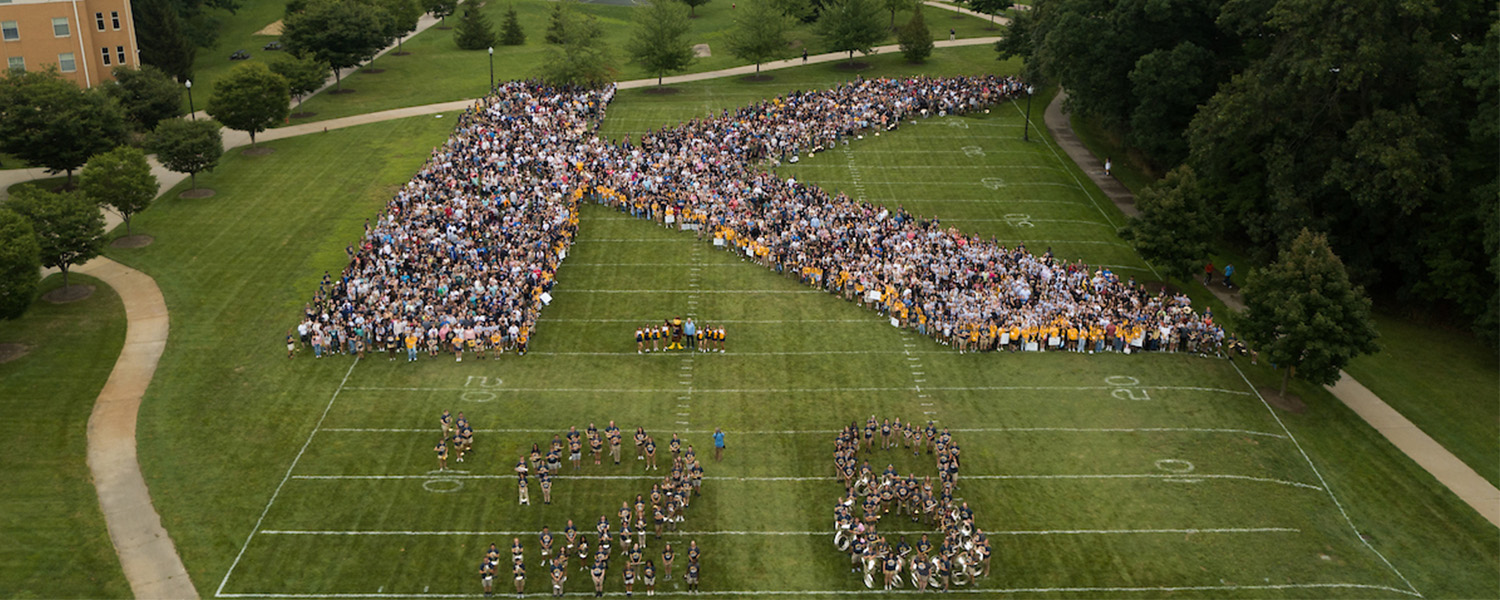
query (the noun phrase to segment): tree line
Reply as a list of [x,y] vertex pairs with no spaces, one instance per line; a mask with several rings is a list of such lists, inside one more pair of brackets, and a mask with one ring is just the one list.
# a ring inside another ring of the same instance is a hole
[[1500,82],[1500,19],[1493,3],[1467,0],[1438,3],[1367,0],[1189,0],[1174,2],[1106,2],[1099,0],[1037,0],[1033,10],[1016,15],[1007,38],[996,46],[1002,57],[1022,56],[1029,74],[1058,82],[1068,91],[1071,108],[1113,130],[1164,178],[1138,197],[1141,218],[1129,228],[1146,257],[1187,278],[1202,264],[1211,243],[1224,238],[1262,262],[1288,247],[1306,230],[1320,234],[1348,269],[1350,278],[1393,304],[1437,316],[1458,316],[1495,344],[1500,321]]

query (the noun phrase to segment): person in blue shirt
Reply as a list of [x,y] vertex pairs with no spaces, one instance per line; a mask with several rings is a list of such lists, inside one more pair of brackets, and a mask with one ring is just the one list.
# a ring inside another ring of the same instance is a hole
[[725,436],[721,429],[716,428],[713,435],[715,451],[715,460],[718,461],[722,460],[722,456],[725,445]]
[[696,350],[697,348],[696,338],[697,328],[691,317],[689,317],[686,321],[683,327],[683,332],[685,336],[688,350]]
[[1235,272],[1235,268],[1231,263],[1225,266],[1223,274],[1224,278],[1223,282],[1225,287],[1232,289],[1234,286],[1232,279]]

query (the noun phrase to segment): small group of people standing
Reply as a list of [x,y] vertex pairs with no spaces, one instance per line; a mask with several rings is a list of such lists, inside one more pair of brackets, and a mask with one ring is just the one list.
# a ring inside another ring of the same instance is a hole
[[716,327],[696,324],[690,316],[685,320],[678,315],[663,321],[660,325],[649,324],[634,331],[638,354],[676,349],[703,352],[724,352],[725,332],[722,326]]

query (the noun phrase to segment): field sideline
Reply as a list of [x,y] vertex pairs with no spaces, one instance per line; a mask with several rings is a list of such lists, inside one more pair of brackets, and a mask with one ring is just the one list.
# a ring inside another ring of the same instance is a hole
[[[711,429],[724,427],[731,445],[723,463],[706,462],[706,490],[673,540],[697,539],[704,548],[704,595],[840,595],[869,593],[831,545],[831,511],[842,486],[831,478],[831,431],[872,414],[948,425],[966,450],[961,492],[997,547],[996,568],[973,591],[1047,596],[1376,597],[1485,595],[1495,590],[1493,535],[1341,413],[1281,418],[1250,386],[1268,374],[1218,359],[1182,355],[962,354],[887,324],[883,318],[678,233],[590,204],[528,357],[487,361],[286,360],[275,344],[323,273],[343,268],[343,249],[452,123],[426,117],[275,142],[271,157],[229,157],[210,183],[221,193],[213,202],[166,200],[137,219],[159,244],[110,254],[157,277],[174,313],[173,338],[141,415],[141,459],[164,517],[204,597],[459,597],[479,594],[474,575],[484,546],[574,518],[583,530],[654,479],[631,460],[560,478],[554,505],[516,509],[509,468],[521,451],[573,425],[645,426],[662,441],[676,430],[706,458]],[[822,183],[977,232],[1148,278],[1152,269],[1113,234],[1121,216],[1047,144],[1020,142],[1021,107],[1006,104],[985,115],[927,120],[777,169],[780,175]],[[830,76],[800,69],[773,84],[700,84],[670,98],[621,93],[604,128],[615,136],[690,117]],[[729,329],[727,354],[635,354],[630,335],[636,325],[686,313]],[[464,409],[478,431],[478,455],[451,473],[432,473],[437,414]],[[545,593],[533,535],[526,535],[530,595]],[[886,452],[875,457],[921,473],[930,461]],[[589,587],[575,576],[570,593]]]

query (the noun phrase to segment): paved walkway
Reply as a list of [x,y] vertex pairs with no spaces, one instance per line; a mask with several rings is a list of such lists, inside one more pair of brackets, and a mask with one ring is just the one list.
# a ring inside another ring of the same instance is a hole
[[[1395,446],[1493,524],[1500,527],[1500,490],[1348,374],[1342,371],[1338,383],[1326,387],[1333,395],[1354,411]],[[1105,174],[1101,163],[1077,139],[1065,112],[1061,108],[1067,92],[1061,91],[1045,111],[1046,126],[1056,141],[1105,193],[1128,215],[1137,215],[1132,194],[1114,178]],[[1219,286],[1209,285],[1208,289],[1232,310],[1243,311],[1245,307],[1237,289],[1232,291]]]
[[137,463],[136,438],[137,411],[165,346],[169,330],[168,311],[159,288],[149,276],[103,257],[77,267],[75,271],[97,278],[112,287],[123,300],[128,323],[124,347],[95,404],[88,425],[87,459],[107,528],[135,598],[199,598],[175,547],[151,502],[148,488]]

